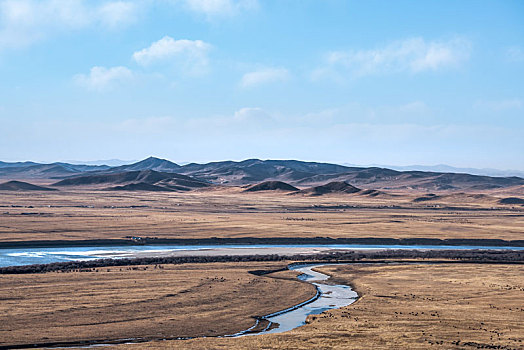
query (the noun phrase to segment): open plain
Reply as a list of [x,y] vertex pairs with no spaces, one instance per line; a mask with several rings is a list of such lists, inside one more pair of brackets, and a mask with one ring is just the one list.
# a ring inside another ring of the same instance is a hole
[[7,242],[57,240],[63,241],[105,239],[125,239],[132,236],[172,239],[183,239],[256,237],[260,238],[281,237],[302,238],[306,237],[355,238],[369,237],[384,238],[492,239],[522,240],[524,221],[524,206],[499,204],[500,197],[495,194],[479,194],[453,193],[422,201],[425,195],[418,193],[397,193],[373,197],[357,194],[312,196],[294,195],[283,193],[245,193],[235,188],[221,188],[183,193],[171,192],[116,192],[88,190],[40,192],[0,192],[0,243]]
[[69,272],[21,275],[0,275],[0,348],[33,344],[92,341],[101,342],[122,339],[155,339],[185,337],[214,336],[237,333],[254,325],[254,316],[260,316],[281,310],[309,299],[317,292],[312,285],[298,280],[294,272],[284,271],[273,274],[272,278],[255,276],[247,271],[266,270],[285,267],[284,263],[212,263],[199,264],[111,267]]
[[[86,342],[141,341],[136,344],[111,345],[107,348],[146,349],[274,349],[308,349],[312,348],[361,349],[363,344],[373,349],[425,349],[429,348],[458,349],[492,348],[521,349],[524,345],[524,286],[522,282],[523,266],[511,264],[429,264],[355,264],[322,266],[316,269],[331,276],[330,283],[351,285],[359,294],[359,300],[352,305],[308,317],[306,325],[285,333],[247,336],[236,338],[218,338],[214,336],[237,333],[254,325],[254,317],[280,310],[308,299],[316,293],[313,286],[298,280],[293,271],[280,271],[261,276],[252,275],[249,271],[264,270],[269,271],[285,267],[288,262],[215,263],[150,266],[103,267],[81,271],[12,275],[1,275],[0,346],[7,348],[18,345],[68,343],[74,347]],[[160,340],[181,337],[202,337],[206,338],[182,340]]]

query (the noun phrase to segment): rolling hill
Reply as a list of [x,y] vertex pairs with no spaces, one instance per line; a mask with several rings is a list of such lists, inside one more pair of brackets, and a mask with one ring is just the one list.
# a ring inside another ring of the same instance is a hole
[[500,204],[521,205],[524,205],[524,199],[523,199],[516,197],[508,197],[500,200],[499,201]]
[[120,172],[135,171],[152,170],[160,172],[167,172],[176,173],[182,167],[177,164],[167,160],[153,157],[149,157],[139,162],[130,164],[114,167],[109,170],[109,172]]
[[310,188],[304,189],[296,193],[307,195],[316,196],[327,194],[351,194],[356,193],[361,191],[360,189],[353,186],[345,182],[331,182],[324,185],[315,186]]
[[278,181],[266,181],[261,183],[259,183],[248,187],[243,191],[246,192],[271,191],[281,191],[290,192],[299,191],[299,189],[295,187],[284,182]]
[[111,167],[105,166],[81,165],[76,165],[65,163],[61,163],[41,164],[29,162],[24,162],[22,163],[6,163],[10,165],[0,165],[0,178],[11,179],[55,179],[62,178],[82,173],[100,171],[109,169]]
[[250,159],[245,161],[237,162],[230,161],[201,164],[192,163],[182,166],[177,172],[183,174],[198,177],[216,183],[235,186],[251,184],[266,181],[279,181],[291,183],[316,175],[325,174],[336,174],[350,170],[351,168],[338,165],[325,163],[307,162],[292,160],[268,160]]
[[113,173],[98,173],[71,177],[54,183],[53,186],[61,187],[62,186],[95,186],[99,188],[107,186],[112,186],[106,188],[112,190],[145,190],[148,188],[151,190],[159,190],[162,188],[167,191],[172,190],[186,191],[188,190],[211,186],[207,182],[183,175],[171,173],[158,172],[153,170],[144,170],[140,171],[132,171]]
[[1,183],[0,186],[0,191],[56,191],[56,189],[40,186],[39,186],[25,182],[19,181],[7,181],[9,182]]
[[[213,162],[202,164],[192,163],[181,166],[168,160],[151,157],[135,163],[113,167],[102,165],[76,165],[65,163],[39,164],[30,162],[12,163],[0,162],[0,177],[7,180],[28,179],[62,179],[56,186],[88,185],[105,184],[118,186],[141,182],[157,185],[160,180],[164,182],[158,185],[174,189],[191,188],[204,184],[209,185],[243,186],[275,181],[286,183],[294,187],[301,188],[321,186],[331,182],[350,183],[356,187],[376,190],[425,192],[484,191],[495,191],[524,186],[524,179],[519,177],[495,177],[456,173],[417,171],[400,171],[377,167],[351,167],[334,164],[291,160],[268,160],[250,159],[242,161],[229,161]],[[139,175],[153,178],[142,180],[136,177],[137,173],[151,170],[156,173],[144,173]],[[182,184],[183,180],[191,183]]]

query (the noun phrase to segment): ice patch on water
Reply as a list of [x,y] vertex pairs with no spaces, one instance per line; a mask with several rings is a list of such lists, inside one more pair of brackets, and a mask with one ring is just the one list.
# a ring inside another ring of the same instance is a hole
[[36,258],[40,258],[45,257],[47,253],[45,252],[21,252],[19,253],[10,253],[6,254],[7,256],[16,257],[21,257]]

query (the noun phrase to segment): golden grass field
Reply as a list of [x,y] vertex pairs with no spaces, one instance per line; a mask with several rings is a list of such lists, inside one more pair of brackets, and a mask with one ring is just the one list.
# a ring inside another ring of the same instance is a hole
[[[358,237],[399,238],[497,238],[509,240],[522,239],[524,231],[524,207],[497,204],[497,197],[492,196],[457,194],[430,202],[412,202],[419,194],[404,194],[370,197],[355,195],[338,195],[314,197],[287,195],[283,193],[269,194],[240,193],[237,189],[185,193],[109,192],[91,190],[67,192],[32,193],[2,192],[0,196],[0,241],[114,239],[129,236],[145,236],[162,238],[311,237],[353,238]],[[441,209],[446,206],[452,209]]]
[[[99,271],[0,276],[0,346],[46,342],[119,339],[126,338],[161,339],[165,337],[210,336],[234,333],[254,325],[252,316],[266,314],[306,300],[316,293],[311,285],[297,280],[291,271],[279,272],[259,277],[249,274],[248,270],[271,269],[285,266],[285,262],[271,263],[228,263],[165,265],[161,269],[150,266],[98,268]],[[520,265],[445,264],[425,265],[350,265],[322,266],[319,270],[332,276],[331,283],[349,284],[362,296],[357,302],[349,306],[308,317],[308,324],[286,333],[235,338],[201,338],[189,340],[172,340],[120,345],[118,349],[355,349],[464,349],[487,348],[524,349],[524,267]]]
[[313,285],[297,280],[295,272],[285,271],[276,273],[274,278],[258,277],[247,272],[251,270],[282,268],[285,263],[211,263],[205,264],[165,265],[160,268],[153,266],[99,268],[89,272],[54,273],[20,275],[0,275],[0,346],[53,342],[134,338],[150,338],[229,335],[251,327],[255,321],[252,317],[272,313],[307,300],[317,293]]
[[[452,194],[433,201],[415,202],[420,193],[401,193],[369,197],[357,195],[336,195],[312,197],[274,193],[241,193],[239,189],[178,193],[114,192],[87,190],[24,193],[0,192],[0,242],[51,240],[120,239],[130,236],[167,238],[310,237],[355,238],[451,238],[520,240],[524,235],[524,207],[498,204],[498,195]],[[97,271],[16,275],[0,275],[0,347],[5,345],[133,338],[155,339],[194,336],[213,336],[237,332],[253,325],[253,317],[280,310],[310,298],[316,292],[311,285],[297,280],[293,272],[286,271],[258,277],[247,271],[284,267],[284,262],[254,263],[228,263],[164,265],[162,269],[154,266],[96,268]],[[118,348],[145,349],[182,348],[195,349],[317,349],[327,348],[350,349],[471,349],[498,346],[505,349],[524,349],[524,267],[516,265],[443,265],[336,266],[320,268],[332,276],[334,282],[351,284],[363,297],[353,305],[308,318],[308,324],[285,334],[243,337],[234,339],[204,338],[189,340],[156,341],[132,345],[126,343]]]
[[128,349],[340,349],[474,349],[481,348],[524,349],[524,267],[513,265],[478,265],[468,264],[456,266],[441,265],[424,265],[370,266],[354,265],[321,267],[320,271],[332,274],[334,282],[351,284],[362,296],[357,302],[344,308],[327,311],[320,315],[308,317],[308,324],[285,333],[227,339],[199,339],[176,341],[165,341],[119,346]]

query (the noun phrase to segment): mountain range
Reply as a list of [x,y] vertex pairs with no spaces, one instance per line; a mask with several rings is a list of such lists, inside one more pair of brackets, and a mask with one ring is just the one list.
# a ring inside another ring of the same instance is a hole
[[[409,165],[405,166],[372,164],[364,167],[378,167],[401,171],[423,171],[436,172],[459,173],[488,176],[503,177],[508,177],[515,176],[524,178],[524,171],[516,170],[505,170],[489,168],[471,168],[455,167],[443,164],[433,165]],[[346,163],[342,165],[361,167],[363,166]]]
[[[500,177],[484,176],[461,173],[428,171],[402,171],[378,167],[357,167],[326,163],[291,160],[270,160],[250,159],[242,161],[229,161],[213,162],[202,164],[192,163],[180,165],[164,159],[150,157],[138,162],[118,166],[60,163],[43,164],[32,162],[22,162],[14,163],[0,162],[0,178],[7,180],[37,180],[41,184],[49,185],[57,188],[77,186],[94,187],[115,190],[148,190],[183,191],[214,186],[245,186],[269,182],[257,188],[291,189],[294,187],[300,190],[318,187],[313,193],[354,192],[349,186],[362,189],[389,190],[444,191],[476,191],[505,188],[515,186],[524,186],[524,179],[519,177]],[[325,188],[319,187],[330,183],[333,188]]]

